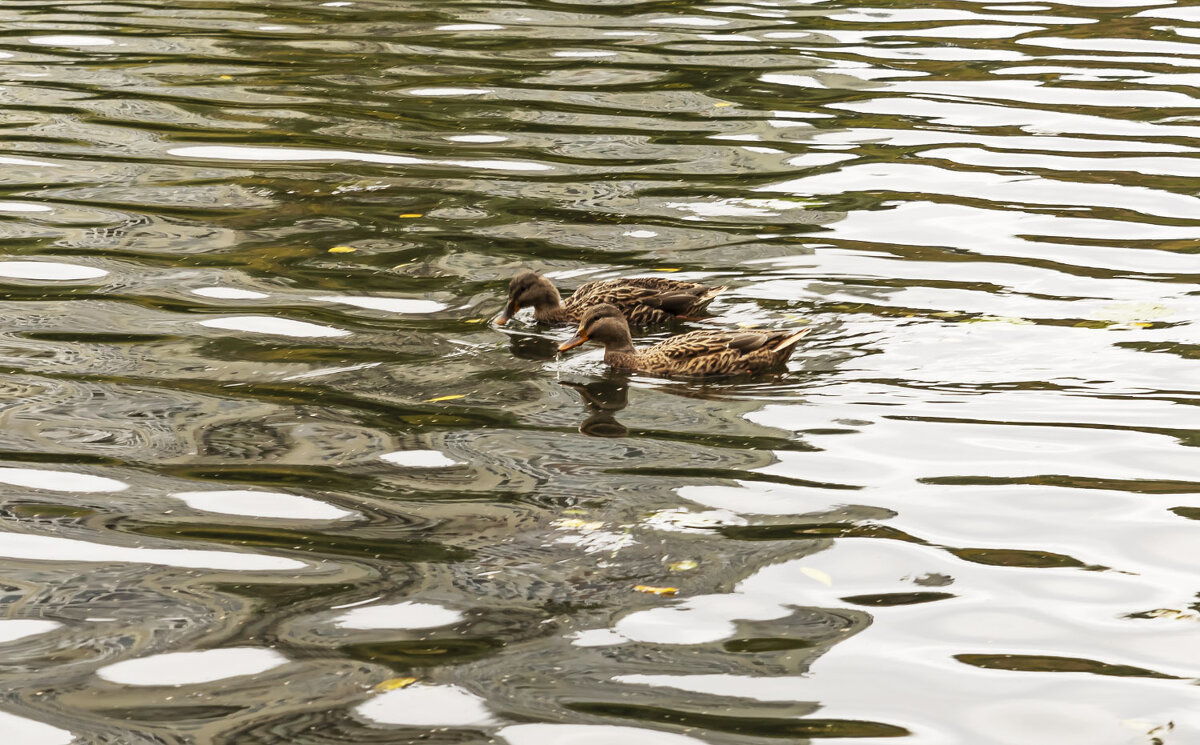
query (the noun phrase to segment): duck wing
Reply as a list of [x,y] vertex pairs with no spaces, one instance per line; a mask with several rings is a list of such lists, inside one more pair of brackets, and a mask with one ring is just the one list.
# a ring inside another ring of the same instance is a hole
[[710,287],[697,283],[680,281],[657,277],[592,281],[585,284],[576,290],[565,303],[574,312],[599,303],[610,303],[620,308],[633,325],[670,321],[671,317],[691,315],[701,311],[724,287]]
[[673,291],[650,294],[638,297],[637,302],[650,307],[676,315],[686,315],[695,310],[700,299],[700,292]]
[[[671,337],[645,351],[647,355],[652,354],[670,360],[686,360],[713,355],[733,353],[734,357],[745,353],[731,345],[735,338],[755,336],[751,334],[740,334],[736,332],[702,330]],[[746,345],[752,343],[748,338],[741,344]]]
[[641,355],[646,371],[688,375],[732,375],[762,371],[783,363],[791,353],[799,340],[809,329],[786,329],[777,331],[696,331],[670,338],[646,350]]

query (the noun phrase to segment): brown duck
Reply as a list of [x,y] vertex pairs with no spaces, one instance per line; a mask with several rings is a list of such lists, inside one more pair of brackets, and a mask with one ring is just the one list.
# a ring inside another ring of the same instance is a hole
[[641,326],[664,323],[676,318],[685,319],[700,313],[725,286],[710,287],[702,284],[659,277],[614,279],[593,281],[582,285],[564,302],[555,286],[544,277],[534,272],[524,272],[511,279],[507,305],[496,321],[502,326],[523,307],[533,307],[535,322],[547,324],[575,324],[588,308],[604,303],[617,307],[627,318],[630,324]]
[[590,340],[602,343],[605,347],[604,362],[618,369],[676,376],[724,376],[757,373],[782,366],[794,351],[799,340],[809,329],[787,329],[768,331],[741,331],[707,330],[695,331],[672,337],[658,344],[640,351],[634,348],[628,323],[616,306],[602,304],[588,309],[583,315],[575,337],[560,346],[558,351],[566,351]]

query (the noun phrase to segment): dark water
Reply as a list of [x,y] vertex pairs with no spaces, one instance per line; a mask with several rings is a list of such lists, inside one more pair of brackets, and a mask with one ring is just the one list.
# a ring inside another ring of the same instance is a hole
[[[0,731],[14,744],[491,743],[514,745],[667,745],[823,741],[944,745],[1185,745],[1200,742],[1200,459],[1200,368],[1200,158],[1200,9],[1181,0],[846,5],[832,2],[320,2],[42,3],[1,4],[0,397],[0,600]],[[730,285],[714,305],[714,326],[814,326],[786,375],[704,384],[607,374],[595,349],[555,360],[559,332],[488,324],[520,268],[542,269],[567,291],[592,278],[663,272]]]

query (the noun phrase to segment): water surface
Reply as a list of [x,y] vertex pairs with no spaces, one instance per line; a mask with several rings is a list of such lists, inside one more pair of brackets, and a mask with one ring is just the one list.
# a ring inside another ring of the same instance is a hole
[[[1197,460],[1200,335],[1200,161],[1197,157],[1200,11],[1172,0],[850,4],[831,2],[354,2],[4,3],[0,44],[0,368],[1,731],[24,744],[473,743],[678,745],[823,741],[925,745],[1179,745],[1200,741]],[[595,348],[555,358],[566,331],[489,324],[519,269],[543,270],[566,292],[593,278],[661,274],[728,285],[704,327],[814,327],[786,374],[705,384],[607,373]]]

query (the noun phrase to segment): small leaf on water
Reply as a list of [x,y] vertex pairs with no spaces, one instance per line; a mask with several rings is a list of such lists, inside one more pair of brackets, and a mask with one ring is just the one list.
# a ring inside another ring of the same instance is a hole
[[637,592],[662,596],[669,596],[677,594],[679,588],[671,587],[664,587],[641,585],[636,585],[633,589]]
[[328,253],[349,253],[357,251],[354,247],[341,245],[342,246],[335,246],[328,249]]
[[714,107],[726,107],[733,106],[734,104],[730,102],[718,102],[714,104]]
[[671,571],[676,572],[689,571],[695,569],[700,565],[696,560],[682,560],[669,564],[668,566]]
[[229,75],[221,75],[220,74],[219,79],[224,80],[234,80],[233,76]]
[[418,680],[412,677],[400,677],[398,678],[392,678],[381,682],[374,687],[374,690],[381,692],[406,688]]
[[476,324],[485,322],[488,319],[484,318],[473,318],[471,319],[465,319],[466,323]]
[[404,213],[399,215],[400,218],[410,219],[419,218],[424,215],[421,213]]
[[568,518],[554,521],[552,524],[557,527],[570,529],[574,529],[587,532],[597,530],[604,526],[604,522],[592,521],[587,521],[576,518]]
[[426,398],[425,402],[438,402],[458,399],[465,398],[467,394],[453,394],[427,399]]
[[655,269],[655,271],[664,272],[677,272],[681,269],[677,267],[661,267]]
[[832,579],[830,575],[822,570],[810,567],[800,567],[799,571],[810,578],[827,586],[832,586]]

